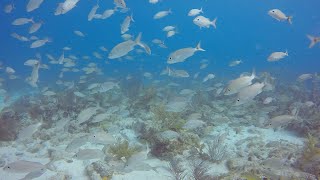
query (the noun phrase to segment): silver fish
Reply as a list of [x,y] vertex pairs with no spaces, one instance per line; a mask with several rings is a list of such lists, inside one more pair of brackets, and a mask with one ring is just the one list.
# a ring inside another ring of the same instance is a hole
[[98,3],[97,5],[93,6],[91,10],[88,15],[88,21],[91,21],[94,17],[98,8],[99,8],[99,7]]
[[240,78],[235,79],[230,81],[228,86],[227,87],[224,92],[224,95],[230,95],[238,93],[241,89],[248,86],[252,84],[252,80],[256,78],[254,70],[251,75],[251,76],[244,75],[239,77]]
[[23,25],[34,21],[33,20],[32,18],[17,18],[19,19],[15,19],[12,23],[12,25]]
[[291,23],[292,25],[292,16],[288,16],[284,14],[281,10],[277,9],[272,9],[268,11],[268,15],[269,15],[275,19],[279,21],[288,21],[290,25]]
[[44,168],[42,168],[31,172],[24,176],[26,177],[23,178],[19,180],[31,180],[39,177],[43,175],[46,171],[46,169]]
[[30,172],[42,169],[46,168],[44,167],[46,166],[38,162],[27,161],[23,160],[19,160],[14,162],[13,162],[6,165],[3,169],[5,171],[13,173],[30,173]]
[[111,51],[108,56],[109,59],[114,59],[122,57],[126,55],[131,51],[133,50],[136,45],[138,45],[142,47],[144,47],[144,45],[140,42],[141,38],[141,33],[139,33],[139,34],[135,41],[131,40],[128,40],[124,42],[120,43],[114,47]]
[[79,150],[74,156],[74,158],[81,160],[98,159],[103,159],[104,155],[104,154],[101,150],[97,149],[81,149],[83,150]]
[[29,1],[26,7],[26,11],[29,12],[30,12],[40,7],[40,6],[43,2],[45,0],[29,0]]
[[131,16],[127,16],[123,22],[121,26],[121,34],[123,34],[127,32],[128,30],[129,32],[129,29],[131,21],[134,22],[132,15]]
[[200,51],[206,51],[200,47],[200,41],[197,46],[194,48],[191,47],[185,48],[180,49],[170,54],[167,60],[168,65],[169,64],[173,64],[176,63],[183,62],[188,58],[194,55],[195,52]]
[[287,55],[288,57],[288,51],[284,51],[286,52],[274,52],[270,54],[267,60],[270,62],[278,61],[286,57]]
[[41,28],[42,24],[42,22],[38,22],[40,23],[33,23],[31,27],[29,29],[29,34],[35,33],[36,32]]

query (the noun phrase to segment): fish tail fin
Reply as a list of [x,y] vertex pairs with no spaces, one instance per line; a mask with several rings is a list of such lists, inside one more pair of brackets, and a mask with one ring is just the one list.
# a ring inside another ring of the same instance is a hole
[[131,14],[130,18],[132,22],[136,22],[135,21],[133,18],[133,14]]
[[211,24],[216,30],[216,24],[217,18],[215,18],[212,22],[211,20]]
[[292,24],[292,20],[293,16],[289,16],[288,15],[287,20],[289,23],[290,24]]
[[288,56],[288,50],[286,50],[285,53],[286,56]]
[[316,37],[309,35],[307,35],[307,36],[310,41],[309,48],[312,48],[316,43]]
[[196,51],[205,51],[205,50],[201,48],[201,42],[199,42],[196,47]]
[[140,32],[135,40],[135,43],[140,46],[143,46],[141,42],[141,39],[142,33]]
[[256,72],[255,68],[253,68],[251,77],[254,79],[255,77],[256,79]]
[[171,7],[168,11],[169,14],[173,14],[172,13]]
[[200,9],[201,14],[202,13],[204,13],[203,10],[202,6]]

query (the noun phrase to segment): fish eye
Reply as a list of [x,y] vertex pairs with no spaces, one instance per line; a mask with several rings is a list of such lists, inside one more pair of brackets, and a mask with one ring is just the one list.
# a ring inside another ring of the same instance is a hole
[[240,100],[241,99],[237,99],[238,103]]
[[273,124],[269,123],[270,126]]
[[272,12],[275,12],[273,9]]
[[201,19],[198,18],[197,20],[199,21]]
[[172,57],[171,57],[168,59],[172,59]]
[[10,166],[7,166],[7,169],[10,169]]
[[92,137],[97,137],[95,135]]

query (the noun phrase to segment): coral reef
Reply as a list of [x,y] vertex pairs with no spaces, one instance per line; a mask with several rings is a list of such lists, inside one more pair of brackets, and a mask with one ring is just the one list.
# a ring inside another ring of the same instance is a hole
[[139,151],[139,147],[135,146],[130,146],[128,141],[126,140],[124,140],[120,141],[120,139],[117,143],[109,147],[108,152],[115,156],[118,160],[122,160],[120,159],[125,158],[127,160],[134,154],[138,152]]
[[298,167],[302,170],[306,172],[310,173],[318,177],[320,177],[320,151],[318,139],[310,134],[308,134],[307,140],[306,142],[304,151],[300,159],[298,159],[297,166]]
[[181,131],[184,124],[185,124],[185,120],[182,119],[180,113],[174,112],[170,112],[166,111],[165,106],[161,105],[159,106],[157,106],[151,107],[151,111],[154,115],[154,127],[158,129],[159,131],[172,130],[177,132]]

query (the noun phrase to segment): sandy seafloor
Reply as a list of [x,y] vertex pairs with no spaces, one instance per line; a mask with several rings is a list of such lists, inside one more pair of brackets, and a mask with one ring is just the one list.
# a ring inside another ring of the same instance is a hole
[[[297,136],[294,133],[284,130],[275,131],[272,129],[261,128],[253,126],[243,126],[240,133],[236,133],[234,129],[229,127],[227,123],[216,126],[206,137],[209,140],[211,135],[221,134],[222,133],[227,135],[224,142],[228,149],[228,153],[233,156],[241,149],[245,149],[249,142],[248,139],[252,138],[257,139],[264,144],[267,144],[273,142],[281,142],[290,144],[294,146],[298,149],[302,150],[305,139]],[[42,176],[34,179],[63,179],[64,175],[68,175],[69,178],[79,180],[85,180],[89,179],[85,170],[86,166],[98,159],[86,160],[85,161],[73,159],[72,162],[67,162],[63,159],[55,162],[56,171],[47,170]],[[112,177],[113,180],[153,180],[172,179],[171,173],[161,167],[168,167],[168,162],[151,156],[150,158],[143,161],[152,167],[156,167],[157,172],[149,169],[145,170],[136,170],[126,173],[114,173]],[[40,148],[38,153],[30,153],[26,151],[27,147],[31,147],[37,144],[37,140],[25,146],[16,142],[10,143],[10,145],[5,147],[0,147],[0,155],[8,162],[13,162],[20,159],[31,161],[40,162],[43,164],[49,163],[50,159],[48,158],[44,158],[47,149],[52,146],[49,142]],[[214,163],[211,164],[209,170],[210,174],[217,175],[228,173],[229,171],[224,162],[218,164]],[[0,180],[18,179],[22,178],[28,173],[13,173],[4,171],[0,169]],[[102,149],[104,146],[87,143],[80,148],[87,149]],[[55,147],[57,151],[64,152],[67,144]],[[267,155],[269,151],[263,148],[256,150],[263,154]],[[133,134],[127,133],[133,137],[128,137],[128,139],[135,139],[138,141],[137,137]],[[73,157],[70,154],[65,157]],[[55,135],[59,138],[59,133]]]

